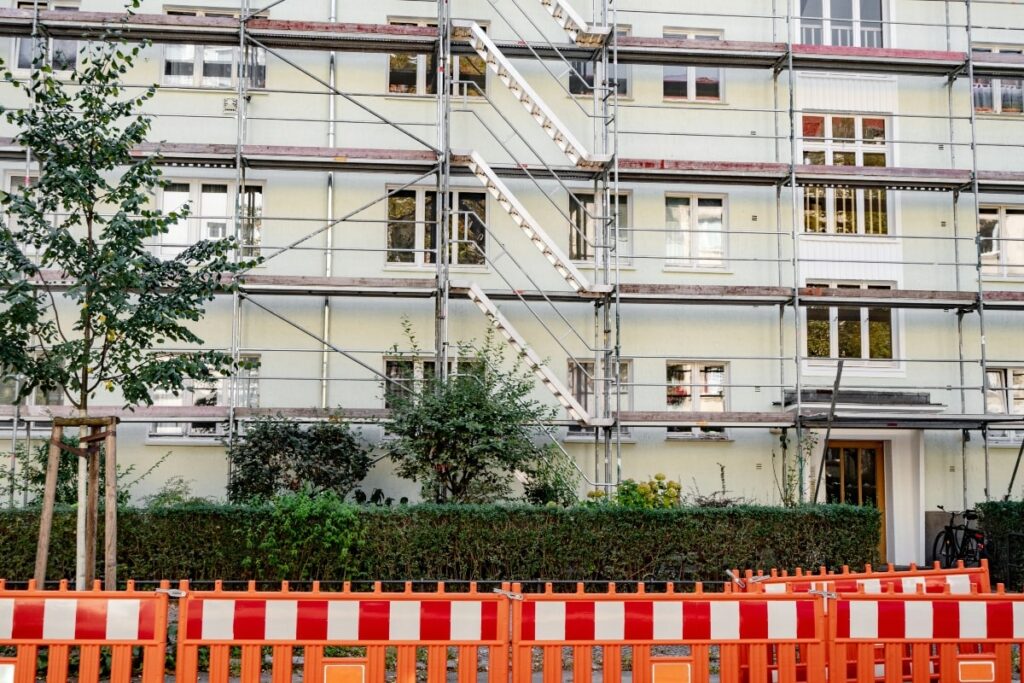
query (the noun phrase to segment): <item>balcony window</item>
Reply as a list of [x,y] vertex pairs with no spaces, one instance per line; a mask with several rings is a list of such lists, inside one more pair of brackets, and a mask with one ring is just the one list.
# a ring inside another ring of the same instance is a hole
[[883,11],[882,0],[800,0],[800,23],[799,42],[803,44],[879,48],[884,46],[883,31]]

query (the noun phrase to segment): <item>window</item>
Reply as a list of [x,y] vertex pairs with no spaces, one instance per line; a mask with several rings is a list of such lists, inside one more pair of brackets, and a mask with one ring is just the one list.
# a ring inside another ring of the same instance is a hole
[[[802,119],[803,163],[810,165],[865,166],[887,166],[887,120],[878,116],[805,114]],[[884,188],[870,189],[808,187],[803,190],[804,202],[804,228],[806,232],[817,233],[880,235],[889,235],[888,193]]]
[[[571,221],[569,239],[570,244],[569,255],[571,259],[579,261],[594,261],[595,248],[599,226],[603,228],[600,209],[595,202],[595,195],[591,193],[576,193],[570,196],[569,214]],[[628,259],[630,255],[630,222],[629,197],[626,193],[615,196],[615,203],[617,214],[619,241],[618,245],[619,257]],[[609,242],[612,238],[611,234],[612,226],[608,225]]]
[[[438,73],[435,54],[393,53],[389,55],[388,92],[392,94],[425,95],[433,95],[437,93],[437,83]],[[454,71],[452,75],[454,82],[453,94],[474,97],[481,97],[486,93],[487,67],[483,59],[475,54],[458,56],[454,61]],[[396,20],[389,23],[395,26],[436,26],[436,21],[420,20]],[[486,32],[487,27],[480,23],[481,28]]]
[[[594,360],[576,359],[569,359],[568,366],[569,389],[578,403],[592,415],[603,412],[603,398],[600,404],[598,400],[595,365]],[[613,383],[610,378],[604,382],[600,395],[604,396],[606,392],[612,392],[609,397],[611,410],[631,411],[632,407],[632,394],[630,387],[631,373],[631,361],[620,361],[618,383]],[[568,437],[593,437],[594,428],[578,425],[569,425]],[[623,436],[629,436],[629,427],[619,427],[619,433]]]
[[[664,99],[695,101],[720,101],[722,97],[722,69],[696,66],[664,66],[663,71],[663,95]],[[665,38],[672,39],[719,41],[722,37],[718,34],[714,34],[672,29],[667,29],[663,34]]]
[[[570,62],[571,68],[569,82],[569,92],[573,95],[591,96],[594,92],[594,77],[595,61],[574,60]],[[613,65],[609,65],[609,81],[616,82],[616,90],[618,95],[628,97],[630,94],[631,66],[618,64],[617,68]],[[618,27],[616,31],[618,37],[628,36],[630,32],[628,28]]]
[[[667,361],[666,366],[666,406],[669,411],[680,412],[720,413],[726,411],[726,363],[715,363],[681,361]],[[673,426],[668,428],[668,438],[724,439],[725,429],[717,427]]]
[[1017,277],[1024,276],[1024,207],[984,206],[980,208],[979,236],[983,275],[993,277]]
[[[387,263],[423,266],[435,263],[435,229],[439,212],[436,192],[423,189],[408,189],[393,193],[388,200]],[[450,261],[452,265],[481,266],[486,264],[486,192],[456,191],[452,193],[452,209],[450,239]]]
[[[162,208],[164,212],[179,211],[186,205],[191,207],[192,213],[188,218],[171,225],[167,233],[161,236],[161,242],[157,253],[161,259],[173,259],[198,240],[220,240],[233,234],[231,229],[234,219],[234,203],[236,199],[233,185],[215,180],[202,181],[172,181],[162,190]],[[260,252],[263,208],[263,188],[258,185],[246,185],[241,205],[241,227],[240,236],[242,255],[248,257],[258,256]]]
[[[894,356],[894,330],[892,309],[877,307],[838,307],[808,306],[805,311],[807,356],[812,359],[829,359],[892,360]],[[807,283],[810,288],[864,289],[887,290],[892,288],[888,285],[845,283]]]
[[986,400],[986,413],[1024,415],[1024,368],[988,368],[987,373]]
[[[973,89],[974,107],[977,112],[1003,114],[1019,114],[1024,113],[1024,79],[976,77],[973,83]],[[981,53],[1022,54],[1022,50],[1018,48],[996,48],[974,48],[974,54]]]
[[[260,48],[249,47],[242,59],[238,47],[217,45],[170,44],[164,47],[163,85],[170,86],[227,89],[237,85],[236,76],[247,76],[249,88],[266,88],[266,52]],[[237,12],[191,9],[166,10],[168,15],[179,16],[198,16],[216,18],[238,18]]]
[[669,195],[665,201],[665,216],[667,232],[667,253],[669,266],[689,268],[722,268],[725,264],[725,248],[724,199],[720,197],[710,197],[694,195]]
[[[39,50],[46,50],[45,61],[56,71],[71,71],[76,69],[79,46],[76,40],[48,39],[40,36],[38,48],[34,40],[30,38],[18,39],[15,43],[16,56],[15,61],[18,69],[30,69],[33,65],[33,60]],[[78,11],[77,4],[65,2],[56,2],[45,0],[38,0],[38,10],[69,11]],[[19,0],[16,8],[26,10],[32,10],[37,6],[35,0]]]
[[[437,364],[433,358],[385,358],[385,375],[394,382],[384,382],[384,402],[385,408],[391,409],[392,397],[402,390],[396,384],[403,386],[412,391],[416,391],[421,387],[423,382],[436,376]],[[471,358],[455,358],[448,361],[448,372],[449,376],[479,372],[483,367],[481,361]]]
[[[21,399],[20,404],[34,406],[56,406],[63,405],[65,396],[63,390],[59,388],[46,391],[37,386],[29,395]],[[0,377],[0,405],[13,405],[19,388],[18,384],[14,378],[3,373]]]
[[[190,379],[186,381],[185,388],[176,395],[169,391],[154,391],[151,395],[156,406],[231,406],[231,391],[234,386],[236,407],[255,408],[259,407],[259,381],[258,370],[259,358],[254,356],[243,356],[241,360],[254,366],[249,368],[239,368],[233,379],[229,377],[219,376],[208,380]],[[205,422],[159,423],[152,423],[148,436],[159,438],[209,438],[221,436],[225,433],[225,423]]]
[[871,47],[876,48],[884,46],[882,0],[800,0],[800,42],[804,44],[821,45]]

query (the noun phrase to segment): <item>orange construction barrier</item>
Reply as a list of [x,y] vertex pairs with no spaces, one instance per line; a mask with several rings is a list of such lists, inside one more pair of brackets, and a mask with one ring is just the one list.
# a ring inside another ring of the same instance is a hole
[[449,592],[438,582],[435,592],[413,592],[411,583],[402,592],[382,592],[380,583],[375,583],[372,592],[353,592],[347,583],[341,592],[321,592],[316,583],[311,592],[291,592],[286,582],[279,592],[257,592],[251,583],[247,591],[227,592],[218,583],[213,591],[191,592],[186,582],[180,588],[186,593],[179,605],[177,683],[197,683],[200,657],[209,656],[209,683],[229,683],[233,649],[238,648],[242,682],[259,682],[264,665],[263,651],[268,648],[272,654],[271,679],[274,683],[292,683],[293,662],[301,647],[303,680],[327,683],[384,683],[392,673],[399,683],[416,683],[418,655],[424,655],[427,683],[446,683],[450,648],[455,648],[458,683],[477,683],[481,649],[486,647],[489,683],[508,683],[509,598],[501,592],[481,593],[471,583],[467,592]]
[[[910,569],[897,571],[889,564],[885,570],[876,571],[868,564],[863,572],[851,572],[845,565],[839,573],[828,571],[822,566],[817,573],[805,572],[799,569],[792,575],[774,570],[768,573],[747,571],[742,575],[741,586],[745,591],[782,592],[788,589],[794,592],[807,592],[811,590],[844,593],[855,593],[861,590],[868,593],[881,593],[891,590],[898,593],[916,593],[919,586],[923,586],[926,593],[943,593],[948,591],[954,594],[986,593],[991,592],[991,587],[987,559],[982,559],[980,567],[965,567],[961,561],[954,568],[942,569],[937,563],[931,569],[921,569],[912,564]],[[732,572],[733,578],[740,575],[736,572]]]
[[[12,658],[0,658],[0,683],[34,683],[44,672],[48,683],[64,683],[71,678],[72,655],[77,654],[77,673],[74,677],[81,683],[97,683],[101,678],[112,683],[130,683],[134,670],[141,668],[141,683],[163,683],[167,632],[167,593],[137,592],[130,581],[126,591],[112,592],[102,591],[98,581],[92,591],[71,592],[63,580],[58,591],[40,591],[31,581],[27,590],[10,590],[0,581],[0,647],[13,647],[17,654]],[[141,662],[133,656],[133,648],[141,648]],[[102,670],[104,661],[109,661],[109,671]]]
[[[625,648],[630,650],[633,683],[710,683],[714,671],[720,683],[825,682],[826,626],[821,596],[783,594],[709,593],[675,593],[670,583],[666,593],[647,593],[639,583],[636,593],[619,593],[611,583],[604,593],[586,593],[581,584],[574,593],[554,593],[549,584],[543,594],[523,594],[512,605],[512,682],[529,683],[532,678],[532,663],[539,652],[543,668],[542,683],[561,683],[564,674],[563,647],[571,647],[573,683],[589,683],[593,677],[595,647],[600,650],[603,683],[621,683]],[[770,660],[768,645],[774,646]]]
[[[830,662],[834,663],[832,682],[872,683],[876,681],[922,683],[1010,683],[1014,678],[1014,647],[1024,644],[1024,595],[1003,593],[1000,585],[996,593],[964,595],[906,594],[843,594],[830,605],[829,628]],[[884,652],[880,663],[873,654],[877,647]]]

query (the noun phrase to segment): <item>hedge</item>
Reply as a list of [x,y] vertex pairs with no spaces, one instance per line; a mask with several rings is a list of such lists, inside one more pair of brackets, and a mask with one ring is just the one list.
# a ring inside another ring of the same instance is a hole
[[[119,512],[119,576],[123,578],[302,580],[420,580],[722,580],[724,568],[735,567],[860,566],[875,559],[879,536],[879,515],[875,509],[846,506],[694,508],[642,510],[602,506],[563,509],[507,506],[448,506],[418,505],[390,508],[306,502],[261,506],[191,505],[161,509],[125,509]],[[21,581],[32,575],[38,519],[36,510],[0,510],[0,577]],[[48,577],[74,576],[74,516],[71,510],[59,510],[55,520]]]
[[1018,591],[1024,588],[1024,501],[994,501],[977,504],[977,508],[981,515],[980,527],[984,529],[990,540],[989,545],[992,581],[1005,583],[1008,589]]

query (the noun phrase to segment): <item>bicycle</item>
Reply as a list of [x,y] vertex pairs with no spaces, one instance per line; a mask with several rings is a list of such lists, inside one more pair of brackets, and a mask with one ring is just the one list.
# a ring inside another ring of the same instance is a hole
[[[981,529],[971,528],[971,522],[979,519],[975,510],[967,510],[963,512],[951,512],[949,523],[937,535],[933,544],[933,559],[939,562],[942,568],[953,568],[959,560],[967,567],[979,567],[982,559],[988,558],[991,550],[987,537]],[[957,516],[963,516],[964,524],[955,524]],[[941,511],[946,512],[943,506],[937,506]]]

